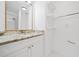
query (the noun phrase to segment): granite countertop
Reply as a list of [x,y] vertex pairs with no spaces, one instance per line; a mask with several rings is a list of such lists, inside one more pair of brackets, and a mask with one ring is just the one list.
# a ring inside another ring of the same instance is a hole
[[10,43],[19,41],[31,38],[39,36],[44,34],[44,31],[38,31],[28,32],[26,31],[25,33],[21,33],[16,31],[9,31],[4,34],[5,35],[0,36],[0,45],[2,45]]

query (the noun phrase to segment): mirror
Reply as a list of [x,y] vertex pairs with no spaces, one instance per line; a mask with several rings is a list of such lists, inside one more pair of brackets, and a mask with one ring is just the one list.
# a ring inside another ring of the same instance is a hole
[[5,31],[5,2],[4,1],[0,1],[0,35],[4,33]]
[[7,10],[6,11],[7,15],[5,16],[7,16],[6,27],[7,25],[7,30],[32,30],[32,3],[27,1],[6,1],[6,6],[7,4],[6,8]]

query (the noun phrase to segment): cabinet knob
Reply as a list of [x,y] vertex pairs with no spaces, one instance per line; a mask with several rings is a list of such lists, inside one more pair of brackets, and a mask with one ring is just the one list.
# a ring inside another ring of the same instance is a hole
[[69,40],[67,42],[71,44],[76,44],[76,43]]
[[31,46],[34,47],[34,45]]

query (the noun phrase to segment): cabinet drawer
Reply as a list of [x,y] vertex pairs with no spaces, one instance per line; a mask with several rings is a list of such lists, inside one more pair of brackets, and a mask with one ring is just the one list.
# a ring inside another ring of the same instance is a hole
[[71,41],[67,41],[64,47],[63,48],[62,53],[64,56],[73,57],[79,57],[79,45],[76,45],[78,44]]
[[27,49],[26,48],[22,48],[22,49],[17,50],[19,51],[13,51],[16,53],[11,53],[11,54],[4,56],[7,57],[27,57],[28,53],[27,54]]
[[0,47],[0,56],[4,56],[10,54],[10,53],[14,53],[14,51],[16,51],[22,48],[27,46],[28,44],[29,46],[29,40],[22,40],[24,41],[20,41],[8,44],[1,46]]
[[69,40],[61,40],[58,42],[57,43],[55,42],[56,43],[54,48],[54,49],[62,55],[66,57],[66,56],[69,57],[78,57],[79,55],[79,43],[77,42],[76,42]]

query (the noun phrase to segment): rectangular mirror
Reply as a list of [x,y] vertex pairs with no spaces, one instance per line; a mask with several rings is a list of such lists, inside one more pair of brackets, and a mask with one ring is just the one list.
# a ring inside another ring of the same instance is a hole
[[0,34],[5,32],[5,2],[4,1],[0,1]]
[[6,5],[8,5],[6,7],[7,11],[6,9],[7,15],[6,13],[7,19],[6,23],[7,29],[8,30],[32,30],[32,22],[33,24],[32,19],[32,3],[27,1],[6,1]]

